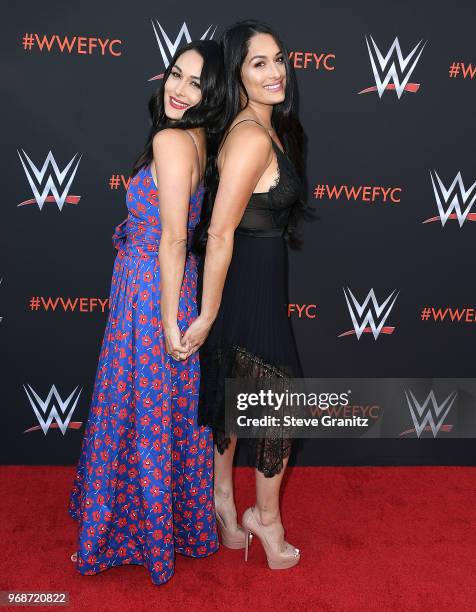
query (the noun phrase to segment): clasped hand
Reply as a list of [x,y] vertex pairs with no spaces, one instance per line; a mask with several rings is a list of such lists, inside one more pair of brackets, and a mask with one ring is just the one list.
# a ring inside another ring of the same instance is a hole
[[182,336],[178,325],[165,330],[165,335],[166,351],[176,360],[182,361],[186,359],[201,347],[205,340],[210,330],[210,324],[199,316],[190,325]]

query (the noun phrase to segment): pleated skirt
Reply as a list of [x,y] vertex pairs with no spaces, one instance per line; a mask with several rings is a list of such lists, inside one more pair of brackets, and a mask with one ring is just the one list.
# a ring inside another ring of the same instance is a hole
[[[225,426],[225,378],[268,378],[274,381],[302,377],[303,375],[288,311],[288,255],[286,243],[282,235],[270,235],[264,232],[253,234],[236,229],[235,233],[233,253],[225,283],[218,315],[205,342],[200,349],[200,365],[201,373],[198,410],[198,424],[212,427],[217,448],[222,454],[229,445],[231,431]],[[267,477],[271,477],[280,472],[291,449],[291,440],[284,434],[276,437],[275,432],[269,437],[247,439],[248,453],[248,464],[255,467]],[[199,270],[198,295],[201,296],[203,273],[203,261]]]

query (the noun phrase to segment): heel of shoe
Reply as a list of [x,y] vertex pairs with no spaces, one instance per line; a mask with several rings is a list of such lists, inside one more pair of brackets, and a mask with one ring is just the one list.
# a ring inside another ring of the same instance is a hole
[[269,568],[275,570],[281,570],[290,568],[298,564],[300,560],[300,550],[287,543],[286,544],[289,550],[295,549],[293,554],[286,554],[283,552],[278,552],[273,550],[270,545],[263,530],[263,526],[251,507],[246,510],[242,518],[242,524],[246,531],[247,535],[245,546],[245,562],[248,557],[248,540],[253,532],[258,537],[264,549],[266,555]]
[[217,512],[216,515],[218,528],[220,535],[221,543],[226,547],[230,549],[243,549],[245,545],[246,534],[244,539],[243,536],[243,530],[241,530],[237,533],[231,532],[226,526],[221,516]]
[[246,531],[245,548],[245,562],[247,562],[248,558],[249,545],[250,545],[252,538],[252,533],[248,530]]

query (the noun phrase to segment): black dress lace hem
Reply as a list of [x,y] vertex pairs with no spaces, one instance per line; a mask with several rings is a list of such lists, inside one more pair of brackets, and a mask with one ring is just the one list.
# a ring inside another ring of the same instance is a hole
[[[289,387],[289,380],[295,374],[290,366],[273,364],[244,347],[236,344],[230,344],[226,346],[215,347],[213,355],[206,353],[200,355],[202,374],[199,408],[199,424],[211,427],[218,452],[223,455],[231,443],[231,436],[237,435],[235,429],[225,427],[225,378],[267,379],[273,382],[273,388],[279,387],[284,389]],[[292,445],[292,439],[284,435],[282,431],[270,430],[269,434],[261,438],[247,438],[247,459],[248,465],[257,469],[267,477],[273,477],[282,471],[285,459],[289,457]]]

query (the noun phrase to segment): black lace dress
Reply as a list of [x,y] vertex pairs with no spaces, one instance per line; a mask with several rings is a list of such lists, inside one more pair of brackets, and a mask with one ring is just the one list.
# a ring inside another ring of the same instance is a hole
[[[230,432],[225,430],[225,378],[245,377],[281,379],[284,386],[288,378],[303,377],[287,309],[288,300],[287,249],[284,233],[293,206],[300,194],[301,183],[291,161],[272,139],[276,153],[279,170],[278,182],[267,192],[253,193],[239,225],[235,230],[233,254],[227,275],[218,314],[208,336],[199,353],[201,373],[198,414],[198,424],[213,427],[215,442],[220,453],[224,452],[230,441]],[[242,440],[248,444],[248,464],[255,467],[267,477],[271,477],[281,471],[284,458],[290,454],[291,440],[285,436],[274,434],[268,437]],[[200,296],[203,277],[203,261],[199,275],[198,295]]]

